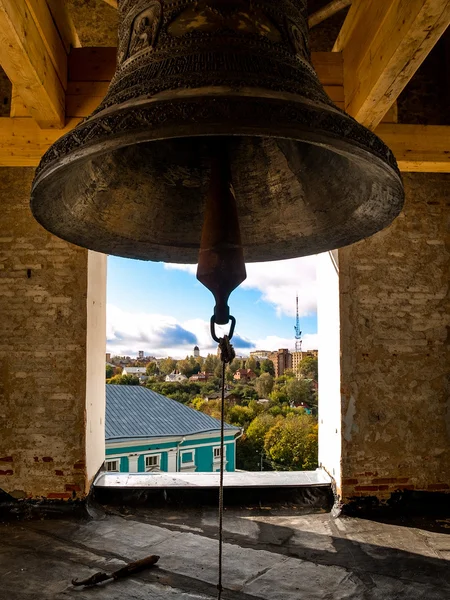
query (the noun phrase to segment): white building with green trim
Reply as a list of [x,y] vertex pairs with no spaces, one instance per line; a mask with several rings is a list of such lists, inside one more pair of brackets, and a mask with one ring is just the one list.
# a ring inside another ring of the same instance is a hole
[[[220,421],[144,387],[106,384],[106,458],[105,465],[108,472],[126,472],[137,473],[161,471],[166,472],[212,472],[220,470]],[[236,440],[243,432],[238,428],[225,423],[225,471],[235,471],[236,459]]]

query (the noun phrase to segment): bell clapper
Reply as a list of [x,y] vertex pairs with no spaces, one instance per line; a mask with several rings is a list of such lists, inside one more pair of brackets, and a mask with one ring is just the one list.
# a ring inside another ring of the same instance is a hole
[[[219,555],[218,600],[222,598],[223,516],[224,456],[225,449],[224,438],[225,381],[226,364],[234,359],[235,353],[230,341],[233,336],[236,323],[235,318],[230,313],[228,302],[231,292],[246,279],[246,270],[240,232],[236,200],[231,178],[230,157],[226,138],[210,138],[211,166],[210,185],[206,201],[198,263],[197,279],[213,293],[216,303],[211,321],[211,336],[219,344],[222,363],[221,426],[219,499]],[[215,325],[223,325],[231,323],[228,335],[218,338],[215,331]]]
[[226,138],[211,138],[210,146],[211,150],[211,168],[210,185],[206,201],[198,264],[197,279],[213,293],[216,303],[211,321],[211,333],[214,340],[220,342],[215,333],[215,325],[224,325],[231,321],[231,328],[228,337],[231,341],[236,320],[231,316],[228,301],[231,292],[239,286],[246,278],[246,272],[235,195],[231,179],[230,157]]

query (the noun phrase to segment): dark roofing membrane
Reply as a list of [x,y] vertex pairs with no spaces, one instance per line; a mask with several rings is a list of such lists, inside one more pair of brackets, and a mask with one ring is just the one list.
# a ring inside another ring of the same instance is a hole
[[[105,436],[106,440],[120,439],[182,436],[208,432],[213,432],[217,434],[220,430],[220,421],[174,400],[168,398],[145,387],[106,384],[106,409]],[[225,430],[231,432],[240,429],[225,423]]]

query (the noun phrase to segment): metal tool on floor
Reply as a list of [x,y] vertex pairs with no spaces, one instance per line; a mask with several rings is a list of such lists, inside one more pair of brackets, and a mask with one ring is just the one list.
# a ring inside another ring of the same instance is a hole
[[160,557],[155,555],[151,555],[143,559],[133,562],[110,574],[99,572],[86,579],[82,580],[72,579],[72,585],[77,586],[83,586],[90,587],[106,581],[122,579],[152,567],[157,563]]

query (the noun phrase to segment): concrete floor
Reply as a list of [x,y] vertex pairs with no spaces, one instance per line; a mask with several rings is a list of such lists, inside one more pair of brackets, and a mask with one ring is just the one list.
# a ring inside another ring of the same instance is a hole
[[[332,519],[328,513],[318,512],[308,515],[293,507],[286,509],[227,510],[225,515],[226,543],[224,554],[224,599],[235,600],[345,600],[448,600],[450,596],[450,520],[433,521],[405,521],[398,525],[348,518]],[[106,515],[100,512],[90,521],[63,519],[0,523],[0,600],[120,599],[197,600],[216,598],[217,568],[216,514],[213,510],[131,509],[119,513],[113,508]],[[102,570],[110,571],[150,554],[161,555],[158,567],[127,579],[93,588],[75,588],[70,584],[71,578],[83,578]]]

